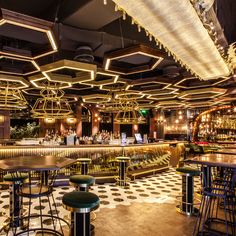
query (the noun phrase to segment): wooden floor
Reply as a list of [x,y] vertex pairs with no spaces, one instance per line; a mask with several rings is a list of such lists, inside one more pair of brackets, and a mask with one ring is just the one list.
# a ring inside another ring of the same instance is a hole
[[129,206],[118,205],[115,209],[102,209],[97,213],[97,219],[92,223],[96,226],[95,233],[96,236],[163,236],[188,236],[192,235],[196,217],[188,217],[184,215],[177,213],[175,209],[175,205],[171,204],[147,203],[134,203]]

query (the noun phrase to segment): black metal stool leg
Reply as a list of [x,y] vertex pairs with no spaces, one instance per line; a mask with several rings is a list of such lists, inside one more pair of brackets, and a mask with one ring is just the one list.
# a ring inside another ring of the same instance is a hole
[[88,173],[88,167],[87,163],[82,163],[81,166],[81,174],[83,175],[87,175]]
[[74,216],[74,224],[75,222],[74,229],[74,236],[90,236],[91,234],[90,216],[90,213],[75,213]]

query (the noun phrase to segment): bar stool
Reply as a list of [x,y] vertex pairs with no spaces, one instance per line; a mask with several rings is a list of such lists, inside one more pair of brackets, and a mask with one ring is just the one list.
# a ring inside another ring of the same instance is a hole
[[[53,188],[57,174],[57,171],[50,171],[46,184],[44,178],[45,174],[44,171],[29,171],[28,174],[29,175],[28,182],[23,184],[17,193],[18,196],[29,201],[28,210],[28,216],[22,217],[22,221],[27,221],[27,227],[23,228],[14,235],[18,236],[21,235],[25,235],[29,236],[31,232],[40,232],[42,236],[51,235],[64,236],[65,234],[66,228],[70,228],[68,222],[63,219],[59,217],[59,212],[57,209],[57,205],[53,193]],[[33,205],[32,206],[33,199],[38,199],[38,207],[39,213],[32,213],[32,209]],[[42,197],[47,198],[45,199],[48,204],[49,212],[43,212],[44,207],[42,204]],[[31,224],[31,219],[37,219],[39,222],[36,224]],[[45,224],[44,220],[51,221],[51,224]],[[61,226],[63,222],[63,227]]]
[[92,163],[91,162],[91,159],[89,158],[78,158],[77,160],[81,166],[81,174],[83,175],[87,175],[88,173],[88,164]]
[[[200,210],[197,221],[195,225],[194,231],[193,235],[206,235],[204,234],[210,235],[214,234],[221,235],[229,235],[236,236],[235,205],[235,184],[236,178],[235,180],[236,175],[235,171],[229,169],[225,169],[221,178],[212,179],[211,186],[204,187],[201,201]],[[223,224],[225,227],[225,232],[221,232]],[[222,215],[219,214],[220,209],[223,209]],[[221,225],[220,230],[216,227]],[[224,218],[221,218],[223,214]]]
[[194,184],[193,177],[198,176],[200,176],[200,171],[197,169],[192,168],[187,166],[183,166],[185,167],[180,167],[176,169],[177,173],[181,174],[182,176],[182,193],[181,195],[177,197],[177,199],[181,198],[181,200],[179,200],[180,204],[176,206],[177,211],[184,214],[189,215],[187,216],[195,215],[198,213],[198,209],[194,207]]
[[129,177],[128,179],[126,175],[126,170],[127,164],[130,160],[130,157],[120,156],[115,158],[117,159],[116,160],[119,164],[119,175],[120,176],[116,177],[117,182],[119,186],[127,186],[127,181],[129,181]]
[[26,173],[16,173],[18,174],[12,173],[10,173],[5,175],[4,174],[3,181],[9,184],[10,188],[10,192],[9,217],[9,224],[10,228],[16,228],[22,226],[23,226],[23,222],[20,220],[21,216],[23,213],[21,209],[22,207],[22,199],[18,196],[17,192],[18,193],[23,183],[28,179],[29,175]]
[[[76,191],[83,191],[88,192],[90,186],[94,185],[95,181],[95,178],[91,176],[87,175],[74,175],[70,177],[69,181],[70,185],[74,186]],[[96,215],[93,211],[92,213],[92,217],[91,218],[93,222],[96,218]],[[71,219],[73,219],[73,211],[71,214]]]
[[74,213],[74,221],[72,222],[71,231],[71,235],[78,236],[90,236],[91,234],[90,213],[91,211],[95,210],[99,207],[100,201],[98,196],[92,193],[88,192],[76,191],[72,191],[74,192],[67,193],[64,195],[62,201],[64,208]]
[[88,192],[90,186],[94,185],[95,181],[95,178],[91,176],[87,175],[73,175],[72,177],[71,175],[69,179],[70,185],[74,186],[76,191],[84,191]]

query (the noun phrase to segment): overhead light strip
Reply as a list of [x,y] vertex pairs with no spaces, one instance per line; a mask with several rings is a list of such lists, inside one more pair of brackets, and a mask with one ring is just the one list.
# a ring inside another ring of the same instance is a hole
[[217,78],[221,76],[227,76],[231,73],[227,64],[224,60],[200,19],[195,9],[189,0],[158,0],[160,1],[152,0],[138,0],[134,1],[118,0],[113,0],[114,3],[117,4],[117,8],[132,17],[132,22],[137,24],[140,27],[144,28],[148,35],[153,36],[159,46],[164,48],[168,53],[170,55],[183,66],[193,74],[198,77],[205,80]]

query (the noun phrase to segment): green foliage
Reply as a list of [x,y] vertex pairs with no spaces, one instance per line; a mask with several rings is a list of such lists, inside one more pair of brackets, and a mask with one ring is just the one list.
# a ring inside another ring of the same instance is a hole
[[33,123],[28,123],[24,125],[20,126],[15,126],[10,128],[10,135],[12,139],[32,138],[37,138],[39,133],[39,125],[36,124],[36,122],[31,122]]

